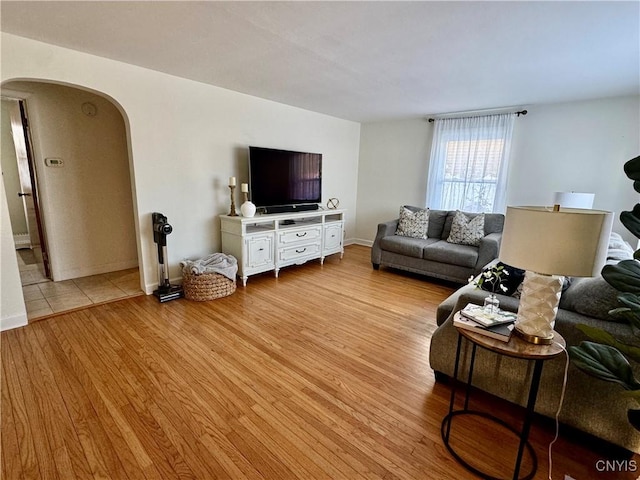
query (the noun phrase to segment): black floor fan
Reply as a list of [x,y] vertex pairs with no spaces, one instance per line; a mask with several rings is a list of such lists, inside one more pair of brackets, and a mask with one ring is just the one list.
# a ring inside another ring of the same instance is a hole
[[158,255],[158,270],[159,274],[158,289],[153,292],[160,302],[165,302],[183,297],[183,290],[181,286],[177,285],[171,285],[169,279],[168,268],[165,264],[165,259],[167,255],[166,237],[172,232],[173,228],[168,222],[167,217],[160,213],[154,211],[152,218],[154,241],[157,245]]

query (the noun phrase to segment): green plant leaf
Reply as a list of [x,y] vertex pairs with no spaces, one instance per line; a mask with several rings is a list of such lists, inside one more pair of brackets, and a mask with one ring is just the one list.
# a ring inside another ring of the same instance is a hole
[[633,260],[624,260],[614,265],[606,265],[601,272],[604,279],[614,288],[622,292],[626,292],[640,295],[640,262]]
[[640,156],[628,160],[624,165],[624,171],[628,178],[632,180],[640,180]]
[[598,328],[589,326],[582,324],[575,326],[588,337],[596,343],[610,346],[615,348],[635,361],[640,362],[640,347],[621,342],[608,332]]
[[624,397],[632,399],[637,401],[640,402],[640,390],[627,390],[622,393]]
[[640,312],[640,295],[632,294],[634,293],[621,293],[617,298],[620,303],[624,306],[632,310]]
[[588,374],[605,381],[617,383],[627,390],[635,390],[640,389],[640,385],[634,376],[630,364],[620,351],[613,347],[606,345],[601,345],[593,342],[583,341],[577,346],[573,346],[569,347],[569,353],[576,367]]
[[608,314],[618,320],[628,323],[636,330],[640,333],[640,314],[626,307],[621,307],[609,311]]
[[640,204],[636,204],[632,211],[625,211],[621,212],[620,216],[620,220],[625,227],[637,238],[640,238]]
[[579,324],[575,327],[582,332],[591,339],[598,343],[614,346],[617,341],[613,335],[606,331],[599,328],[593,327],[583,324]]

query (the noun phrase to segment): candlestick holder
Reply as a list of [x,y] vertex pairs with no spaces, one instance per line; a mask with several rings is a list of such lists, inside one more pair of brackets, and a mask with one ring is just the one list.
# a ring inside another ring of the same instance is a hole
[[236,210],[235,206],[234,195],[235,185],[229,185],[230,191],[230,195],[231,203],[229,216],[238,216]]

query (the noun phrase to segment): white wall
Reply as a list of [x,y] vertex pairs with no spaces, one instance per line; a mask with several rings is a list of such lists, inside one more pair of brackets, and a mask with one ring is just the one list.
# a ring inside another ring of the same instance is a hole
[[21,326],[27,324],[27,317],[18,266],[5,192],[4,182],[0,182],[0,331]]
[[[640,96],[631,96],[558,104],[528,106],[528,115],[519,117],[515,124],[508,184],[507,201],[509,205],[534,205],[551,204],[554,191],[582,191],[595,193],[594,208],[612,210],[618,215],[620,211],[631,209],[638,199],[631,182],[624,174],[622,166],[628,160],[640,154]],[[424,205],[433,124],[428,124],[424,118],[403,121],[362,124],[361,134],[357,237],[362,243],[369,244],[375,236],[377,223],[394,218],[401,204]],[[614,229],[635,245],[636,240],[616,219]]]
[[[22,92],[28,95],[27,103],[39,189],[41,209],[47,234],[49,258],[53,280],[58,281],[131,268],[138,266],[126,130],[122,116],[119,111],[109,100],[87,91],[48,83],[24,82],[8,82],[3,85],[15,92]],[[85,101],[95,105],[97,114],[91,116],[85,115],[81,109]],[[63,160],[63,167],[47,167],[44,160],[49,157]]]
[[512,158],[507,195],[508,203],[514,205],[530,205],[551,204],[554,191],[595,192],[594,208],[614,211],[616,215],[613,230],[621,234],[635,246],[637,241],[617,219],[621,210],[630,210],[639,201],[638,194],[634,191],[632,181],[627,178],[623,170],[624,163],[640,154],[640,96],[620,97],[531,107],[527,116],[518,118],[513,141]]
[[149,293],[157,281],[156,252],[151,231],[151,213],[158,210],[166,215],[175,230],[168,238],[170,277],[180,277],[178,261],[201,256],[220,249],[219,215],[229,212],[228,176],[238,176],[238,183],[247,181],[246,146],[253,145],[323,153],[323,200],[337,196],[348,213],[346,229],[347,240],[355,235],[356,190],[360,129],[359,124],[114,61],[3,33],[1,47],[2,63],[1,80],[41,79],[84,87],[107,95],[120,105],[128,127],[137,227],[143,284]]
[[375,235],[376,225],[383,221],[397,218],[400,206],[405,204],[421,206],[425,204],[426,190],[426,180],[428,173],[428,162],[431,144],[432,130],[426,118],[363,124],[361,130],[360,158],[358,180],[358,212],[356,235],[359,243],[370,245]]

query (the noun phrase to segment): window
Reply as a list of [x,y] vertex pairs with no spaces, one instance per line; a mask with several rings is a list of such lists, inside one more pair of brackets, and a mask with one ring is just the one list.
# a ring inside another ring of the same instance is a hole
[[514,119],[514,114],[505,114],[479,117],[443,119],[436,120],[430,161],[429,178],[427,192],[427,205],[431,208],[447,210],[462,210],[468,212],[503,212],[506,206],[505,201],[506,178],[510,145]]

